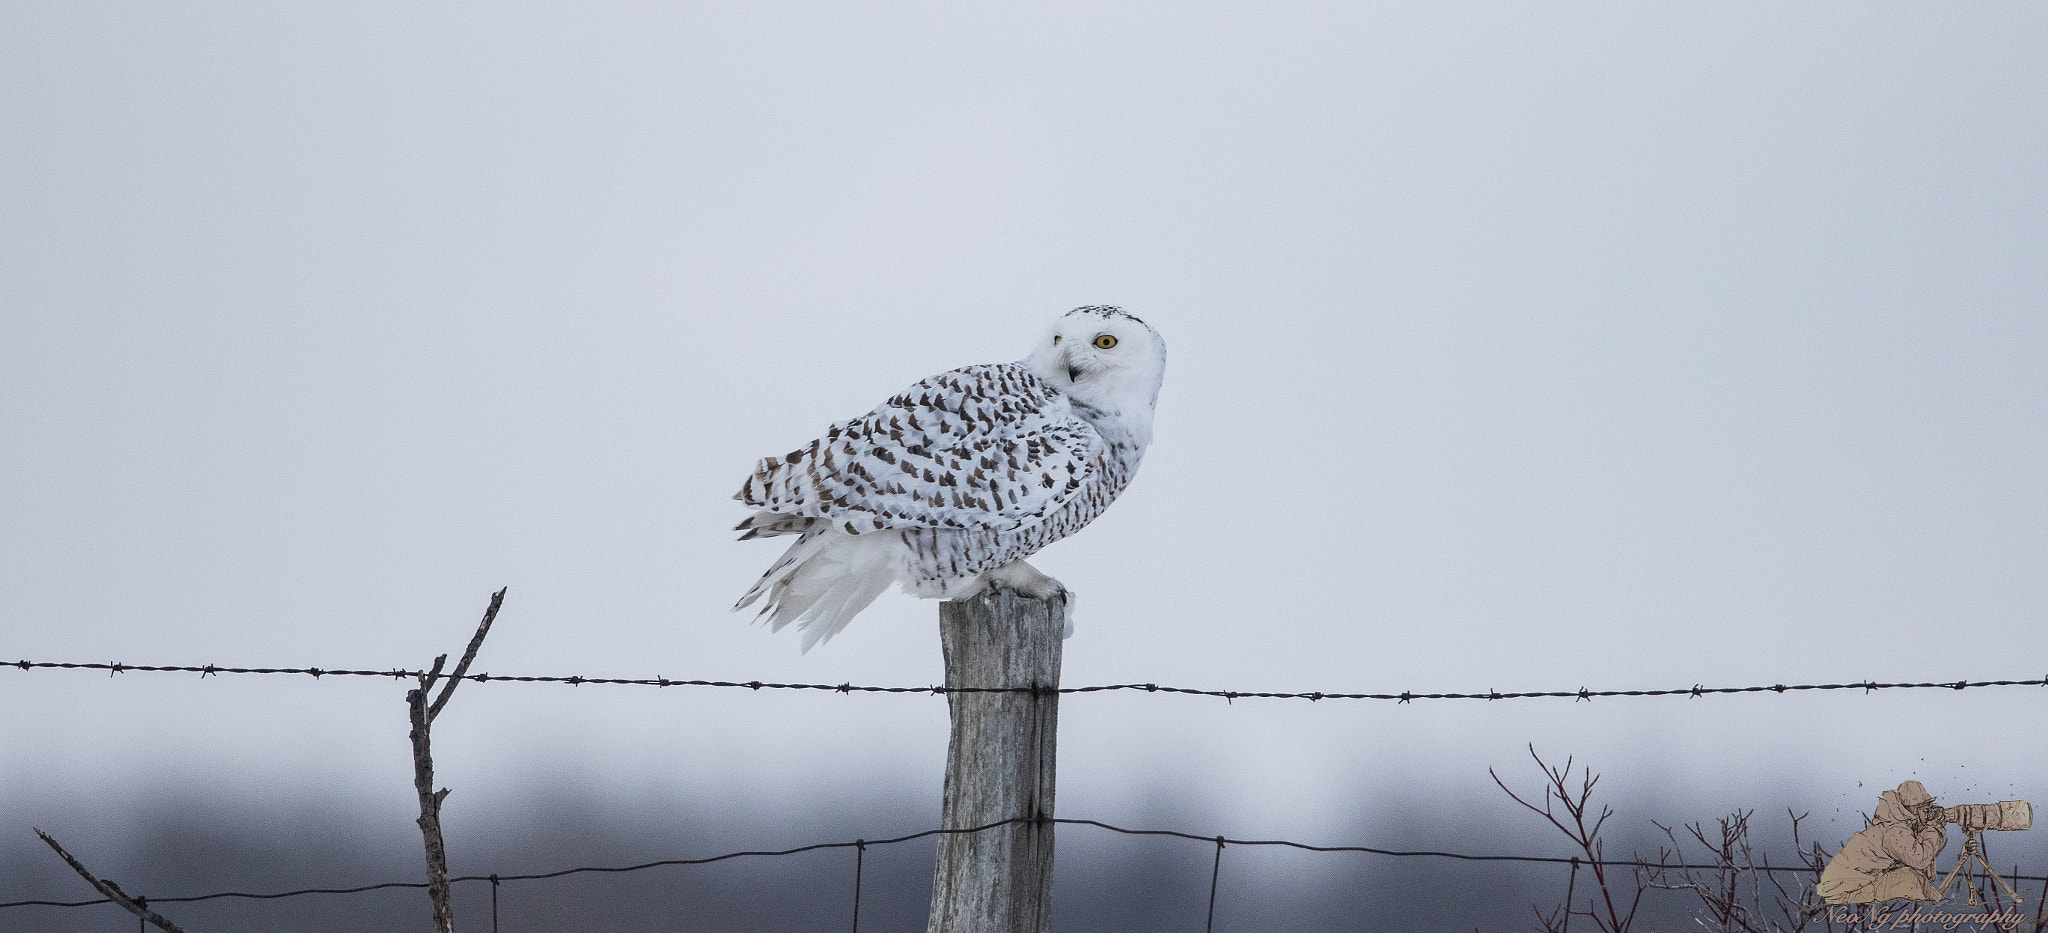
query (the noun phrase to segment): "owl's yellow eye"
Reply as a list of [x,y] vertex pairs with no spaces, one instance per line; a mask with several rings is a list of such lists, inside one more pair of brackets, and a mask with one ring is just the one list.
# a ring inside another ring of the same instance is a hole
[[1053,344],[1058,345],[1061,341],[1062,337],[1059,335],[1055,335],[1053,339]]
[[1094,339],[1093,344],[1096,348],[1107,350],[1115,347],[1118,343],[1117,338],[1109,334],[1101,334]]

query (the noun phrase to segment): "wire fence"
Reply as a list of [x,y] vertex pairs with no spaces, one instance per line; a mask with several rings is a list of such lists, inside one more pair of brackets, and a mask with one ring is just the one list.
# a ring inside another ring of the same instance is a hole
[[[1056,688],[1058,694],[1129,692],[1201,696],[1227,699],[1354,700],[1372,700],[1408,703],[1419,700],[1506,700],[1558,698],[1580,701],[1616,697],[1702,697],[1717,695],[1861,690],[1866,694],[1881,690],[1935,689],[1957,691],[1973,688],[2014,687],[2048,687],[2048,675],[2034,679],[1885,682],[1873,681],[1709,687],[1698,683],[1689,687],[1654,689],[1592,689],[1504,692],[1490,689],[1482,693],[1436,692],[1365,693],[1361,692],[1218,690],[1138,683]],[[572,675],[503,675],[476,673],[453,678],[480,683],[542,683],[584,686],[690,687],[759,690],[800,690],[857,694],[1042,693],[1046,688],[1022,687],[875,686],[869,685],[687,679],[607,677]],[[21,660],[0,663],[0,669],[103,670],[111,676],[131,672],[164,673],[195,673],[203,677],[227,675],[294,675],[314,677],[367,677],[416,680],[427,671],[397,668],[376,670],[306,667],[300,668],[130,664],[119,662],[57,662]]]
[[[1569,904],[1579,868],[1593,866],[1674,870],[1721,871],[1741,870],[1816,876],[1812,867],[1760,865],[1736,868],[1723,864],[1691,864],[1682,862],[1523,855],[1473,854],[1425,850],[1397,850],[1357,845],[1324,846],[1283,839],[1243,839],[1162,829],[1132,829],[1090,819],[1020,817],[969,828],[933,829],[889,838],[820,843],[779,850],[744,850],[697,858],[667,859],[626,866],[583,866],[542,873],[470,875],[449,878],[451,884],[490,884],[492,897],[492,931],[498,931],[498,890],[503,884],[546,880],[591,873],[632,873],[667,867],[703,865],[743,858],[792,856],[831,848],[856,850],[851,910],[852,929],[858,933],[866,849],[945,835],[976,834],[1019,823],[1049,823],[1060,826],[1088,827],[1125,835],[1175,838],[1215,846],[1204,930],[1214,930],[1224,850],[1229,847],[1277,847],[1319,853],[1357,853],[1400,858],[1437,858],[1476,862],[1501,862],[1567,865],[1572,869],[1566,885],[1566,900]],[[352,895],[391,889],[427,889],[426,882],[388,882],[347,888],[313,888],[271,893],[221,892],[195,895],[135,898],[145,904],[191,903],[223,899],[273,900],[316,895]],[[109,898],[78,901],[26,900],[0,903],[0,909],[31,907],[82,908],[115,903]],[[2002,877],[2009,881],[2048,882],[2048,876],[2020,874],[2017,870]]]
[[[1957,690],[1998,687],[2048,687],[2048,676],[2036,679],[1817,683],[1651,689],[1604,689],[1463,693],[1213,690],[1139,683],[1057,688],[1001,687],[891,686],[689,679],[462,673],[441,678],[482,683],[540,683],[581,686],[691,687],[748,690],[795,690],[851,694],[1066,693],[1134,692],[1239,699],[1419,701],[1430,700],[1593,699],[1615,697],[1703,697],[1713,695],[1853,690],[1868,694],[1881,690]],[[858,933],[867,849],[945,835],[975,834],[1022,822],[1088,827],[1125,835],[1175,838],[1214,846],[1205,929],[1214,929],[1226,847],[1277,847],[1317,853],[1358,853],[1397,858],[1435,858],[1480,862],[1569,865],[1564,904],[1571,904],[1580,868],[1616,867],[1642,870],[1788,873],[1819,878],[1812,865],[1698,865],[1669,861],[1395,850],[1361,845],[1324,846],[1283,839],[1241,839],[1160,829],[1131,829],[1095,820],[1023,817],[962,829],[935,829],[884,839],[821,843],[780,850],[744,850],[697,858],[667,859],[626,866],[583,866],[539,873],[471,875],[449,878],[450,884],[490,884],[493,931],[498,928],[500,886],[595,873],[631,873],[666,867],[702,865],[744,858],[775,858],[831,849],[855,849],[851,927]],[[379,670],[309,667],[259,667],[36,661],[24,659],[0,665],[24,672],[38,670],[106,671],[109,677],[130,673],[183,673],[209,677],[236,675],[381,678],[417,681],[431,672],[400,668]],[[226,899],[273,900],[315,895],[344,896],[393,889],[429,889],[429,882],[387,882],[347,888],[312,888],[271,893],[230,891],[184,896],[133,898],[137,905],[190,903]],[[104,898],[83,901],[23,900],[0,903],[0,908],[85,908],[117,902]],[[2015,866],[2010,882],[2043,882],[2048,897],[2048,876],[2020,874]]]

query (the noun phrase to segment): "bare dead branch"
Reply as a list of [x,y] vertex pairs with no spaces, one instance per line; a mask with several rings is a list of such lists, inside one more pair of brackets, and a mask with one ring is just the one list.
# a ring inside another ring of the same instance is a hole
[[489,631],[500,608],[508,588],[502,588],[493,594],[490,604],[456,668],[450,675],[440,694],[434,701],[428,711],[428,718],[430,722],[437,717],[468,670]]
[[54,838],[38,829],[34,829],[35,833],[48,845],[78,874],[104,896],[119,906],[149,923],[168,933],[183,933],[182,929],[167,919],[146,907],[139,899],[130,897],[114,882],[97,878],[80,862],[60,845]]

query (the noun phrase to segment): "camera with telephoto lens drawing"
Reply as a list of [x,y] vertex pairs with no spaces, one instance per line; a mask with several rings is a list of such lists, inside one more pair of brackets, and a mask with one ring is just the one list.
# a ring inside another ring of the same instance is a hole
[[1952,823],[1968,832],[1984,830],[1997,831],[2014,831],[2030,829],[2032,821],[2032,812],[2030,803],[2021,799],[1990,804],[1963,804],[1940,809],[1942,822]]

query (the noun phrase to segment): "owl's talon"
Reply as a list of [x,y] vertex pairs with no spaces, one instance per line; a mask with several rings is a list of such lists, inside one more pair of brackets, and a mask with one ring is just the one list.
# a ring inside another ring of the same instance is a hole
[[1033,600],[1050,602],[1057,599],[1062,605],[1062,639],[1069,638],[1073,634],[1077,595],[1057,580],[1040,572],[1020,559],[987,574],[985,585],[986,591],[993,594],[1008,594]]
[[1069,597],[1069,591],[1057,580],[1044,574],[1024,561],[1018,560],[1005,565],[990,573],[987,578],[987,588],[992,591],[1009,593],[1034,600],[1048,600],[1056,596]]

